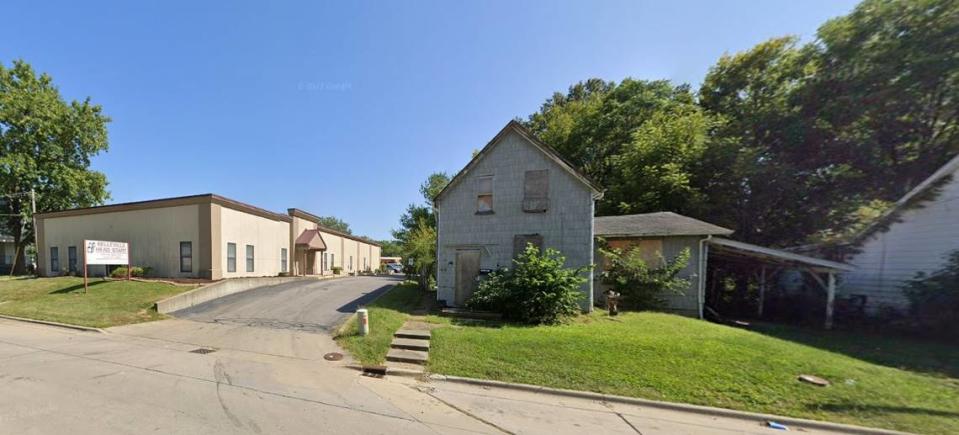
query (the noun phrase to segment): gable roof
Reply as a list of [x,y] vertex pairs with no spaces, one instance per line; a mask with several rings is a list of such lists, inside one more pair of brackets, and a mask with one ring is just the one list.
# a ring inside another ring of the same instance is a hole
[[652,213],[615,216],[594,217],[594,234],[598,236],[613,237],[673,236],[726,235],[733,234],[732,230],[672,212],[658,212]]
[[957,155],[949,161],[898,200],[895,204],[851,240],[851,243],[855,245],[862,242],[877,231],[886,227],[894,219],[906,209],[917,201],[929,199],[923,197],[959,170],[959,155]]
[[320,224],[320,217],[316,215],[297,208],[288,208],[288,215],[292,217],[298,217],[314,223],[319,230],[323,232],[360,242],[378,247],[382,247],[380,243],[368,238],[347,233],[334,229],[328,227]]
[[530,131],[515,120],[511,121],[485,145],[483,149],[472,158],[468,164],[453,177],[447,185],[433,199],[434,203],[440,200],[453,186],[457,184],[499,143],[501,139],[511,132],[517,133],[558,165],[584,184],[593,192],[594,199],[600,199],[603,193],[601,188],[562,156],[555,149],[536,138]]

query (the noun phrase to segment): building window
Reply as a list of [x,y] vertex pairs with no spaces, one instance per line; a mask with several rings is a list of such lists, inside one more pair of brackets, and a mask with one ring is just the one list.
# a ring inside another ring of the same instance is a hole
[[68,267],[70,272],[73,273],[77,272],[77,248],[74,246],[69,246],[68,249]]
[[543,236],[539,234],[528,234],[524,235],[515,235],[513,242],[513,259],[524,253],[528,244],[531,244],[542,252],[543,246]]
[[184,241],[180,243],[180,272],[192,272],[192,242]]
[[477,214],[493,214],[493,176],[484,176],[477,179]]
[[549,206],[548,193],[549,182],[548,175],[548,170],[533,170],[525,172],[524,187],[523,212],[538,213],[546,212]]
[[353,269],[353,256],[349,256],[348,270],[352,271]]
[[287,270],[287,254],[288,252],[286,248],[281,248],[281,272],[286,274]]
[[336,267],[335,262],[335,254],[331,253],[330,256],[330,263],[331,267]]
[[59,254],[58,247],[50,247],[50,268],[51,268],[50,272],[55,274],[59,274],[60,272]]
[[246,272],[254,272],[254,245],[246,245]]
[[227,243],[227,272],[236,272],[236,243]]
[[329,254],[324,252],[323,254],[322,263],[322,270],[324,271],[328,270],[328,260]]

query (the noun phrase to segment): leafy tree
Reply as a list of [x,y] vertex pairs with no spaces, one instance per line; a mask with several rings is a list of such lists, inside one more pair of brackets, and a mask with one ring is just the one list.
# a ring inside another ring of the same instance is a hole
[[56,210],[97,205],[108,199],[106,175],[90,169],[90,159],[109,148],[106,125],[110,120],[99,105],[92,104],[89,98],[81,102],[64,100],[48,74],[37,75],[28,63],[18,60],[8,68],[0,64],[0,195],[5,195],[7,200],[0,202],[0,231],[11,235],[20,254],[14,271],[21,273],[25,270],[24,248],[35,241],[28,192],[35,190],[38,210]]
[[433,210],[433,201],[435,197],[449,182],[449,177],[446,173],[438,172],[430,175],[427,179],[420,187],[420,191],[423,196],[425,201],[425,205],[410,204],[405,212],[400,218],[400,229],[394,230],[393,235],[396,240],[403,244],[405,244],[412,230],[419,226],[419,221],[424,220],[428,226],[436,228],[436,220]]
[[403,251],[406,257],[413,260],[413,268],[416,272],[418,282],[421,289],[426,290],[431,290],[435,287],[436,257],[436,250],[437,232],[435,227],[430,225],[425,219],[421,219],[418,223],[416,227],[411,230],[407,239],[403,245]]
[[912,314],[923,329],[933,332],[952,339],[959,339],[959,326],[954,318],[959,310],[959,249],[949,254],[944,266],[938,270],[931,273],[920,272],[904,286],[903,291],[909,301]]
[[639,310],[656,310],[664,308],[667,302],[664,296],[671,293],[681,295],[690,287],[689,279],[677,276],[687,267],[690,257],[690,249],[686,248],[675,257],[668,261],[659,254],[663,266],[655,268],[650,267],[644,259],[644,254],[641,249],[635,247],[628,249],[600,249],[608,264],[608,269],[603,274],[603,281],[623,297],[624,307]]
[[338,218],[334,216],[328,216],[324,217],[319,217],[318,221],[320,225],[328,228],[342,232],[348,234],[352,234],[349,224],[343,220]]
[[402,256],[402,252],[403,248],[399,241],[395,240],[382,240],[376,242],[381,245],[381,255],[387,257],[398,257]]
[[579,302],[584,296],[580,288],[586,281],[584,274],[588,273],[589,267],[574,269],[565,268],[565,258],[555,249],[547,249],[541,254],[538,248],[529,243],[525,251],[514,261],[514,268],[493,272],[482,282],[466,304],[470,308],[492,311],[502,313],[506,319],[531,324],[554,324],[580,312]]

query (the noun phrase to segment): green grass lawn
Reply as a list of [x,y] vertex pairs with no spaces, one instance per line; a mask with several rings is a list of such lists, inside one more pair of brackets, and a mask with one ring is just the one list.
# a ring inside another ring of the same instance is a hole
[[[817,332],[779,326],[754,332],[666,314],[652,313],[625,313],[614,319],[595,312],[566,325],[533,327],[503,325],[490,327],[453,325],[433,330],[429,366],[431,372],[671,401],[925,433],[959,433],[959,348],[947,345],[838,332]],[[797,382],[798,374],[813,374],[830,380],[834,384],[824,388]],[[433,318],[429,320],[449,323],[446,319]]]
[[352,354],[356,360],[365,365],[371,365],[382,364],[390,347],[394,332],[400,328],[420,302],[422,293],[415,283],[406,282],[396,286],[367,306],[369,312],[370,334],[366,336],[358,336],[358,327],[355,321],[350,321],[337,336],[336,340],[341,346]]
[[89,282],[89,293],[84,295],[82,278],[68,277],[51,278],[0,279],[0,314],[86,326],[105,327],[156,320],[165,317],[155,311],[153,306],[156,301],[195,288],[192,286],[176,286],[164,283],[129,281],[107,281],[92,278]]

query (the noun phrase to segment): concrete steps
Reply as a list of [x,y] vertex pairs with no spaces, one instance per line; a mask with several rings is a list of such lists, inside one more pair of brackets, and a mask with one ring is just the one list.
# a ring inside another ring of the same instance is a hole
[[421,368],[428,362],[431,335],[430,331],[425,329],[411,329],[406,327],[410,325],[409,321],[404,327],[394,333],[394,337],[391,343],[391,348],[386,357],[388,364],[403,365],[408,369],[410,365]]
[[410,363],[425,365],[428,360],[428,352],[411,350],[392,348],[388,353],[386,357],[387,361]]

